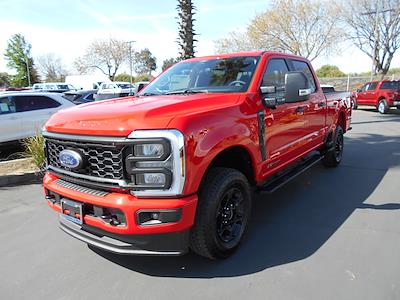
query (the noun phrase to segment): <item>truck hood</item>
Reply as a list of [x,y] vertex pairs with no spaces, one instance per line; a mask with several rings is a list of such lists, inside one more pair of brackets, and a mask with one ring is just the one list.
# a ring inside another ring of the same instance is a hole
[[113,136],[128,136],[133,130],[140,129],[155,129],[168,128],[168,125],[173,118],[177,116],[188,116],[195,114],[231,106],[236,104],[240,98],[240,94],[235,94],[202,94],[180,95],[149,96],[147,97],[133,97],[109,100],[76,106],[68,109],[61,110],[50,117],[45,126],[46,131],[71,134]]

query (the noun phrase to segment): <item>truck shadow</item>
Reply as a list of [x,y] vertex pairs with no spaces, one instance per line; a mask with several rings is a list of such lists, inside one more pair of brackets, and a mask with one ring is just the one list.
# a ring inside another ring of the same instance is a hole
[[[252,219],[248,233],[239,250],[229,259],[221,261],[212,261],[190,254],[180,257],[137,257],[116,255],[96,249],[90,248],[106,259],[133,271],[153,276],[189,278],[206,278],[239,276],[255,273],[265,269],[305,259],[311,256],[327,243],[332,235],[343,225],[352,213],[359,209],[372,209],[387,210],[400,209],[400,203],[390,203],[395,199],[380,199],[380,203],[376,204],[364,203],[377,187],[389,168],[400,165],[400,137],[386,137],[382,135],[368,134],[358,138],[352,137],[346,138],[346,147],[343,164],[338,168],[329,170],[320,165],[313,168],[273,194],[258,194],[254,199],[254,209]],[[379,162],[373,160],[379,152]]]

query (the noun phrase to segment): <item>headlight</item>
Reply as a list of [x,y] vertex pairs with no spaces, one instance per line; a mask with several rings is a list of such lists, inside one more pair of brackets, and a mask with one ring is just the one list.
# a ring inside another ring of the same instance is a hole
[[133,146],[127,156],[125,164],[127,173],[130,177],[132,189],[131,193],[137,196],[174,196],[182,193],[185,180],[185,165],[184,136],[179,130],[138,130],[131,133],[128,138],[132,140]]
[[154,143],[150,144],[140,144],[134,145],[134,156],[137,157],[162,157],[165,152],[165,150],[163,144],[157,144]]

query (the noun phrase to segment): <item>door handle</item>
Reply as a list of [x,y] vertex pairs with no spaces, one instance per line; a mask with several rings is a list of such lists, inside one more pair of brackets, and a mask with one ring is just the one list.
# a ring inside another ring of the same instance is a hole
[[304,114],[305,108],[304,106],[300,106],[296,108],[295,112],[298,114]]
[[323,101],[318,103],[318,107],[325,107],[326,105],[327,104]]

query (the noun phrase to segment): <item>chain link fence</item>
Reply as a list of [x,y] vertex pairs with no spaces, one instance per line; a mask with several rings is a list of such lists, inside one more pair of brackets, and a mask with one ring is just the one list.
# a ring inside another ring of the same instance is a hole
[[[337,91],[354,91],[363,84],[367,82],[371,81],[371,76],[359,77],[354,77],[348,76],[346,77],[341,77],[331,78],[323,77],[319,77],[320,84],[333,85]],[[383,80],[383,79],[388,80],[400,80],[400,74],[395,74],[397,75],[392,75],[386,76],[382,79],[382,77],[380,76],[374,76],[373,75],[372,80]]]

